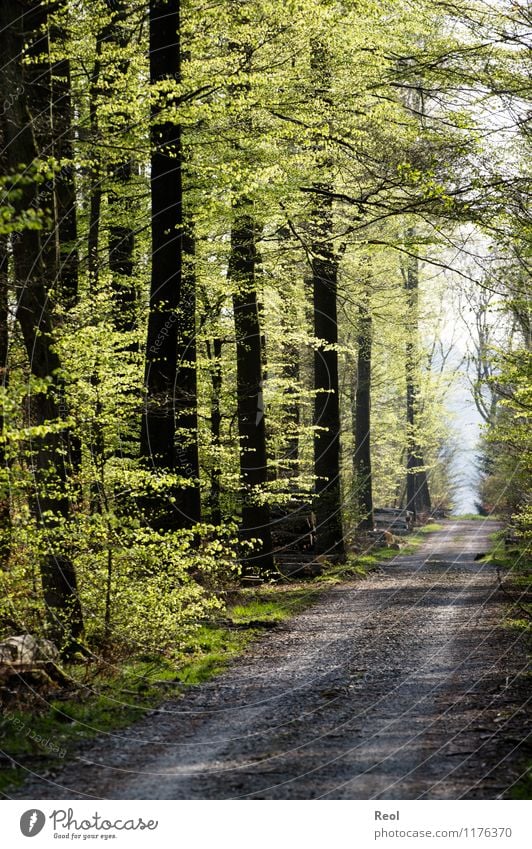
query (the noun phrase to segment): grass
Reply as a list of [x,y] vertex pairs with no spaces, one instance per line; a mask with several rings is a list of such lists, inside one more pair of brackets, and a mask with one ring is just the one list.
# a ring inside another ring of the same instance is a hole
[[434,523],[429,523],[423,526],[417,530],[416,535],[421,533],[421,535],[443,530],[445,526],[439,523],[433,522]]
[[258,636],[270,627],[288,619],[312,605],[327,588],[346,580],[361,579],[381,563],[415,551],[423,541],[424,534],[440,529],[440,525],[432,524],[420,529],[401,550],[377,549],[362,554],[350,554],[345,564],[327,565],[322,576],[303,582],[265,585],[239,590],[221,622],[205,623],[195,631],[183,649],[182,660],[178,665],[160,657],[141,658],[113,664],[73,665],[68,671],[76,685],[71,691],[31,705],[31,711],[20,706],[5,711],[0,723],[3,755],[0,760],[0,796],[23,781],[29,769],[38,772],[59,767],[80,744],[100,734],[112,734],[136,721],[166,698],[179,696],[190,686],[198,685],[223,672],[231,662],[240,656]]

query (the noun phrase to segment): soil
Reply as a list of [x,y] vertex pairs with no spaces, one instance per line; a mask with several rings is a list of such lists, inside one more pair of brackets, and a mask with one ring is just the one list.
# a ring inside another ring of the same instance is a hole
[[55,776],[32,777],[17,793],[20,798],[199,799],[430,799],[497,798],[506,794],[522,772],[530,726],[526,672],[527,656],[521,635],[501,625],[507,611],[507,601],[498,590],[495,570],[474,557],[490,548],[489,535],[496,529],[493,522],[448,521],[443,530],[430,535],[414,556],[398,556],[363,581],[339,585],[327,592],[317,604],[259,640],[221,676],[164,705],[124,731],[99,737]]

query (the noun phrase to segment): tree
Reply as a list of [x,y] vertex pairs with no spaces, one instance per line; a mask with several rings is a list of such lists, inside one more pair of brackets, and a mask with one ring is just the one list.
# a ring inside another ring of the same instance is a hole
[[[419,393],[417,374],[418,366],[418,348],[417,344],[418,326],[418,301],[419,271],[418,258],[414,255],[409,257],[404,278],[409,320],[409,333],[406,344],[406,399],[407,433],[406,458],[407,475],[406,508],[418,516],[431,513],[431,504],[427,476],[418,435]],[[415,235],[414,230],[410,228],[407,239],[412,240]]]
[[373,514],[372,474],[371,451],[371,364],[373,325],[369,300],[369,285],[366,283],[359,307],[359,318],[356,385],[355,402],[355,442],[353,459],[355,484],[357,492],[358,511],[360,516],[359,528],[372,530],[374,524]]
[[[0,238],[0,386],[3,394],[7,388],[8,376],[9,333],[8,276],[9,259],[8,254],[8,237],[3,233]],[[2,412],[0,416],[0,552],[0,566],[8,562],[9,554],[11,527],[8,464],[5,447],[5,418],[2,405]]]
[[[190,376],[195,364],[193,341],[195,334],[195,302],[192,298],[194,286],[183,286],[184,242],[182,135],[180,125],[170,118],[168,111],[177,104],[173,83],[179,84],[181,77],[180,0],[150,0],[150,81],[155,98],[151,127],[151,203],[152,263],[145,374],[146,398],[142,420],[141,453],[154,469],[179,476],[164,498],[165,504],[156,504],[153,522],[161,528],[190,527],[200,520],[200,503],[195,390]],[[180,432],[181,444],[176,446],[176,430]],[[186,352],[187,360],[177,358]],[[184,439],[180,429],[188,431]]]
[[231,281],[235,284],[233,299],[236,339],[237,373],[237,404],[240,447],[240,471],[242,482],[242,505],[241,538],[244,544],[252,545],[254,540],[259,540],[259,551],[251,555],[244,550],[244,560],[247,572],[254,565],[262,575],[274,571],[269,505],[261,502],[262,490],[268,478],[263,390],[262,345],[256,282],[258,259],[256,244],[256,224],[250,211],[246,214],[242,208],[235,211],[235,219],[231,232],[231,250],[228,273]]
[[[310,254],[314,311],[314,333],[316,340],[314,363],[314,384],[315,396],[314,417],[315,435],[314,440],[315,506],[318,552],[340,558],[345,556],[342,522],[342,504],[340,466],[340,416],[337,342],[338,338],[337,298],[338,261],[333,242],[333,207],[330,184],[332,163],[327,151],[317,154],[318,181],[314,185],[315,202],[312,212]],[[327,99],[331,86],[329,60],[325,46],[317,40],[312,46],[311,65],[315,79],[317,99]]]

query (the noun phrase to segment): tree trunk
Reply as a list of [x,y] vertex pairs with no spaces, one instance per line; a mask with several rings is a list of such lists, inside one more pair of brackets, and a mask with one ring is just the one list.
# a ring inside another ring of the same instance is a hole
[[[151,135],[152,261],[150,301],[146,352],[145,389],[146,394],[141,433],[141,454],[154,469],[165,470],[186,479],[186,483],[173,485],[167,490],[168,500],[164,504],[157,495],[148,497],[152,521],[161,529],[173,529],[192,526],[200,520],[199,473],[197,457],[197,407],[195,391],[195,347],[195,304],[193,279],[184,282],[183,255],[185,250],[183,229],[182,150],[180,126],[160,118],[161,105],[153,106]],[[180,81],[180,0],[150,0],[150,79],[152,86],[166,80]],[[176,428],[183,426],[183,421],[188,429],[187,437],[178,449],[176,443]],[[186,349],[187,361],[182,359]]]
[[[338,259],[333,246],[333,214],[331,194],[331,162],[328,153],[322,150],[322,143],[318,141],[316,147],[316,168],[322,178],[314,184],[316,196],[312,226],[311,259],[314,317],[314,333],[316,340],[314,360],[315,391],[314,410],[314,441],[315,507],[318,552],[340,559],[345,558],[345,550],[342,523],[342,508],[340,466],[340,420],[338,360],[337,350],[330,348],[338,343],[337,310],[337,293]],[[331,84],[330,57],[327,48],[319,41],[313,41],[311,59],[317,103],[327,115]]]
[[256,227],[253,217],[239,209],[236,213],[231,233],[231,252],[229,264],[229,278],[236,283],[233,298],[236,338],[237,370],[237,403],[240,446],[240,468],[243,501],[241,527],[241,539],[245,546],[253,540],[257,540],[260,548],[250,553],[248,547],[244,548],[244,567],[247,574],[256,570],[261,574],[271,573],[274,569],[269,505],[260,503],[260,493],[267,481],[267,463],[266,434],[263,401],[262,344],[256,283],[257,258],[256,243]]
[[[427,476],[417,434],[418,428],[418,397],[419,393],[417,380],[418,354],[417,336],[418,332],[418,304],[419,262],[417,256],[409,257],[405,278],[405,285],[408,310],[410,318],[410,327],[406,347],[406,392],[407,414],[407,450],[406,454],[407,474],[407,501],[406,508],[413,512],[415,516],[431,512],[431,502]],[[408,234],[409,240],[415,236],[414,231],[410,230]]]
[[78,296],[79,256],[78,257],[76,201],[73,161],[72,112],[70,74],[70,63],[68,59],[63,59],[55,64],[52,69],[51,107],[53,151],[55,159],[61,164],[60,171],[54,175],[54,199],[57,275],[57,298],[67,311],[76,304]]
[[96,40],[96,55],[92,72],[89,93],[89,113],[91,156],[91,164],[89,168],[89,213],[87,247],[87,257],[89,284],[90,288],[95,291],[98,285],[99,269],[99,249],[102,197],[101,168],[99,148],[99,129],[97,99],[100,86],[102,44],[108,33],[106,29],[99,31]]
[[[1,234],[0,239],[0,385],[5,392],[8,382],[9,325],[8,302],[8,237]],[[3,440],[0,445],[0,566],[4,566],[9,559],[10,547],[11,524],[9,488],[9,467]],[[0,413],[0,434],[3,438],[5,434],[5,419],[2,406]]]
[[373,517],[372,477],[371,456],[371,370],[372,348],[372,318],[369,308],[368,297],[360,304],[359,311],[358,350],[357,359],[357,381],[355,399],[355,439],[354,470],[355,484],[357,491],[358,512],[360,517],[359,526],[360,530],[371,530],[374,524]]
[[337,282],[338,262],[331,246],[332,227],[331,204],[327,198],[320,198],[315,209],[315,222],[317,233],[312,245],[312,258],[311,262],[313,282],[314,332],[316,343],[314,362],[315,387],[314,418],[315,433],[314,441],[315,503],[317,534],[317,546],[319,553],[341,558],[345,556],[341,512],[342,508],[340,470],[340,424],[338,358],[337,351],[329,347],[338,343],[337,312]]
[[181,295],[176,324],[177,346],[177,356],[175,386],[175,418],[177,445],[176,450],[180,472],[196,483],[181,491],[180,508],[187,521],[192,524],[201,520],[201,509],[199,475],[197,397],[196,342],[196,292],[195,247],[192,225],[188,223],[183,227],[182,242],[182,266]]
[[299,474],[299,431],[301,418],[298,387],[300,379],[300,353],[298,347],[293,343],[289,343],[284,346],[283,357],[284,362],[282,372],[285,379],[291,384],[286,392],[286,401],[284,405],[283,419],[287,426],[287,430],[283,447],[280,458],[280,476],[285,479],[297,478]]
[[[108,172],[110,187],[107,194],[109,207],[109,266],[113,276],[113,288],[115,299],[115,308],[113,312],[113,319],[116,330],[123,333],[131,333],[137,328],[137,293],[133,276],[133,257],[135,242],[134,229],[131,225],[131,210],[125,193],[130,185],[133,172],[133,164],[130,157],[127,153],[125,158],[109,167]],[[108,28],[107,41],[117,45],[117,51],[121,51],[127,46],[130,35],[126,23],[129,10],[127,0],[106,0],[109,10],[114,16]],[[117,70],[122,76],[128,72],[129,60],[119,57]],[[133,353],[137,352],[137,345],[129,344],[126,349]],[[121,112],[116,116],[124,120],[124,116]]]
[[211,386],[211,411],[210,418],[211,440],[213,455],[210,476],[210,489],[209,498],[210,518],[213,525],[220,525],[222,520],[221,505],[221,472],[220,463],[221,429],[222,416],[221,411],[221,399],[223,375],[222,370],[222,340],[218,337],[214,337],[212,343],[207,341],[207,352],[210,364]]
[[[35,487],[31,501],[32,511],[40,529],[44,531],[47,550],[40,563],[44,598],[48,613],[50,634],[63,646],[81,634],[83,623],[73,563],[63,551],[59,527],[69,519],[69,504],[66,494],[67,475],[65,461],[68,445],[68,429],[53,433],[47,432],[50,421],[59,421],[67,415],[64,392],[60,376],[60,362],[53,344],[53,328],[50,301],[48,295],[52,283],[43,248],[53,237],[50,231],[25,229],[12,238],[15,288],[17,303],[16,311],[32,373],[49,382],[49,390],[32,397],[32,423],[46,428],[44,434],[34,438],[30,445]],[[43,8],[40,2],[20,2],[4,0],[0,7],[0,46],[5,65],[2,79],[5,109],[4,122],[7,167],[13,175],[39,158],[35,129],[28,106],[23,62],[24,46],[33,29],[42,23]],[[18,186],[19,194],[13,202],[17,213],[38,209],[40,200],[37,182],[28,181]],[[7,91],[18,91],[17,99],[7,98]]]
[[[111,222],[109,232],[109,268],[113,276],[113,286],[115,305],[113,312],[113,320],[116,330],[122,333],[132,333],[136,328],[137,295],[133,273],[134,229],[124,223],[127,218],[127,204],[120,195],[130,182],[132,170],[130,162],[124,162],[112,168],[111,175],[119,190],[115,193],[112,189],[108,195],[110,218]],[[136,345],[129,345],[128,349],[135,353]]]

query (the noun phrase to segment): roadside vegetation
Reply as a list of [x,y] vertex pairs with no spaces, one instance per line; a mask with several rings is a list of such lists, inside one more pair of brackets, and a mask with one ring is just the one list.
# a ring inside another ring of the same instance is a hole
[[[507,614],[502,626],[522,636],[525,641],[529,657],[532,658],[532,547],[513,537],[508,542],[508,528],[492,534],[493,547],[483,560],[496,569],[500,590],[507,604]],[[519,799],[532,799],[532,744],[528,744],[528,755],[522,764],[523,776],[509,791],[510,798]],[[524,673],[532,686],[532,671]]]

